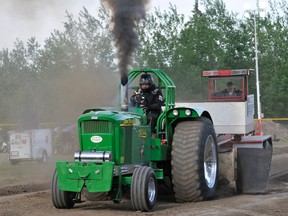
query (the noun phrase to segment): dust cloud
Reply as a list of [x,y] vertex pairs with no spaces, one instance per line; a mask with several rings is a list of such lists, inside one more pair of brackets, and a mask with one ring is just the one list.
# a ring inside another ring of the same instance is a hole
[[[10,103],[11,107],[11,118],[15,117],[19,117],[18,121],[22,121],[21,130],[36,129],[31,127],[36,123],[32,121],[40,121],[37,123],[52,123],[51,125],[39,124],[39,128],[50,128],[52,132],[52,154],[47,163],[40,163],[36,161],[22,161],[15,165],[10,164],[8,157],[8,153],[0,153],[0,161],[2,168],[0,171],[0,186],[8,185],[33,184],[37,187],[38,184],[44,185],[49,189],[57,161],[70,160],[74,160],[73,156],[75,151],[79,151],[79,146],[77,125],[77,119],[85,109],[100,107],[115,107],[116,103],[119,78],[119,74],[106,70],[83,72],[76,72],[60,77],[53,79],[46,79],[45,82],[38,83],[34,82],[21,86],[15,94],[11,96]],[[20,115],[14,115],[29,105],[23,104],[26,100],[30,105],[29,112],[20,112]],[[71,129],[70,125],[77,126]],[[16,128],[10,128],[11,131]],[[41,121],[45,118],[45,122]],[[10,138],[6,137],[7,141]]]
[[[119,78],[118,74],[103,66],[95,71],[70,71],[64,75],[60,75],[55,72],[56,76],[52,76],[39,80],[24,80],[18,84],[14,89],[13,94],[6,95],[4,102],[9,108],[9,116],[6,117],[7,122],[1,123],[17,123],[21,122],[21,129],[25,130],[29,129],[46,128],[51,128],[53,132],[55,127],[62,126],[66,127],[69,125],[77,123],[77,119],[85,109],[100,107],[116,107]],[[73,131],[73,144],[67,143],[71,147],[66,148],[65,144],[62,140],[58,141],[53,140],[58,137],[53,135],[52,140],[53,156],[48,159],[48,163],[37,163],[37,161],[25,162],[21,162],[16,165],[11,165],[8,159],[8,153],[0,153],[0,161],[4,168],[0,172],[2,178],[0,178],[0,185],[7,184],[17,184],[25,182],[42,182],[51,180],[55,166],[55,162],[61,160],[73,159],[73,153],[79,149],[77,129]],[[62,9],[57,10],[56,1],[44,1],[28,1],[6,1],[0,0],[2,9],[6,9],[11,12],[11,16],[17,17],[20,22],[24,20],[35,20],[38,16],[37,8],[46,8],[47,16],[53,15],[57,16],[64,13]],[[18,129],[13,126],[5,127],[5,131]],[[34,21],[35,28],[41,28],[41,22],[38,26]],[[42,14],[44,10],[40,10]]]
[[118,83],[119,77],[114,73],[110,71],[97,71],[97,73],[76,73],[71,76],[67,76],[55,81],[55,90],[57,91],[57,95],[59,107],[62,107],[62,115],[67,115],[65,119],[69,119],[69,116],[78,116],[86,109],[100,107],[116,107],[116,103]]
[[[8,118],[10,122],[15,122],[19,124],[19,120],[24,125],[34,125],[38,123],[32,123],[35,119],[41,123],[53,123],[53,125],[64,124],[69,124],[76,123],[79,116],[84,110],[99,107],[116,107],[119,78],[118,74],[112,72],[107,69],[91,72],[75,72],[53,78],[48,78],[44,80],[37,81],[37,80],[26,83],[19,87],[15,93],[9,96],[9,106],[10,113]],[[31,115],[22,111],[30,111]],[[29,126],[29,129],[34,129],[30,126]],[[30,120],[26,117],[29,115]]]
[[[6,92],[1,92],[3,105],[1,107],[6,116],[0,115],[3,124],[8,125],[21,124],[23,129],[41,128],[40,123],[51,123],[52,127],[61,124],[69,124],[76,123],[79,116],[85,109],[99,107],[116,107],[117,94],[119,79],[119,75],[114,73],[111,69],[104,67],[98,67],[97,71],[70,71],[63,75],[57,75],[57,72],[52,72],[54,77],[52,77],[37,79],[27,80],[23,74],[23,80],[16,83],[1,82],[8,87]],[[70,13],[70,9],[76,9],[76,5],[83,5],[88,4],[87,0],[80,3],[74,0],[62,0],[61,3],[56,0],[29,0],[25,1],[17,0],[0,0],[0,21],[6,13],[7,21],[2,24],[6,25],[16,20],[24,25],[19,30],[10,24],[8,31],[13,29],[23,36],[21,33],[33,36],[33,32],[42,32],[41,28],[47,28],[50,24],[54,25],[54,30],[58,28],[57,23],[64,24],[58,21],[64,19],[66,9]],[[13,126],[3,126],[5,130],[14,130]],[[15,85],[12,90],[11,84]],[[97,8],[95,6],[95,13]]]

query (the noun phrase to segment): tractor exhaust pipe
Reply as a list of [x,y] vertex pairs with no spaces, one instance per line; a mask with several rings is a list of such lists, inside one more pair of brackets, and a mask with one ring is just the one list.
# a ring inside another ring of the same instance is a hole
[[110,10],[112,14],[112,18],[111,21],[113,25],[112,32],[115,44],[117,50],[118,60],[118,68],[120,73],[121,79],[121,94],[120,105],[121,111],[128,111],[128,83],[128,73],[127,73],[129,66],[133,62],[132,59],[134,51],[139,47],[140,43],[138,35],[136,30],[137,24],[140,20],[145,20],[146,16],[146,11],[148,8],[150,0],[127,1],[111,0],[103,0],[105,8]]
[[128,84],[127,81],[125,85],[122,85],[121,83],[121,93],[120,97],[121,97],[120,99],[121,111],[128,111]]

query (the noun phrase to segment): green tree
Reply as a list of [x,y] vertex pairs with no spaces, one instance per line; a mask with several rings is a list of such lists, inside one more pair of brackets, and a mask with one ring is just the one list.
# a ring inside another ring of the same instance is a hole
[[259,48],[260,52],[259,67],[259,71],[261,95],[262,111],[266,117],[287,117],[286,107],[288,106],[287,85],[288,73],[287,75],[288,65],[287,61],[288,57],[288,52],[286,48],[288,37],[288,23],[287,21],[288,5],[286,1],[280,1],[277,3],[271,4],[271,8],[264,18],[259,17],[258,22],[259,34]]
[[176,53],[178,44],[178,40],[180,36],[180,33],[184,25],[184,14],[178,14],[175,6],[170,5],[169,11],[160,12],[160,11],[156,9],[155,14],[149,14],[146,21],[141,23],[138,29],[138,33],[141,41],[141,46],[135,56],[135,67],[150,67],[157,68],[170,72],[174,61],[177,61],[178,57]]

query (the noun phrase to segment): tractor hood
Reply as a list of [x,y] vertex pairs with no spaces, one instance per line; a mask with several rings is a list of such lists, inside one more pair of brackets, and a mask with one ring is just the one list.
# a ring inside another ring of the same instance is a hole
[[120,125],[125,121],[125,123],[130,122],[130,124],[133,123],[138,120],[141,121],[141,116],[134,113],[130,113],[117,111],[105,110],[99,110],[95,111],[91,111],[80,116],[78,120],[78,123],[89,120],[99,120],[112,122],[113,124]]

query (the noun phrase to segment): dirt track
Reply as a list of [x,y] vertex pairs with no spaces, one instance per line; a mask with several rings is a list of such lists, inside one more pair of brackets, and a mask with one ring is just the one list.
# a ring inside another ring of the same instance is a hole
[[52,204],[50,190],[50,183],[54,169],[55,163],[59,158],[54,158],[47,164],[40,164],[36,162],[26,162],[12,167],[7,160],[7,154],[0,153],[1,168],[0,169],[1,176],[0,181],[0,215],[6,216],[29,215],[62,215],[76,216],[83,215],[87,216],[92,215],[103,215],[107,216],[118,215],[193,215],[236,215],[288,215],[287,198],[288,200],[288,177],[286,165],[287,165],[288,142],[280,144],[275,144],[273,154],[272,167],[270,175],[272,176],[269,182],[268,193],[263,195],[240,195],[234,194],[233,190],[228,190],[220,187],[217,199],[210,201],[180,204],[174,202],[173,197],[171,193],[162,193],[158,199],[156,207],[154,211],[149,213],[134,212],[131,206],[130,200],[123,200],[121,204],[115,204],[111,201],[95,202],[88,201],[76,204],[74,208],[67,210],[55,209]]

